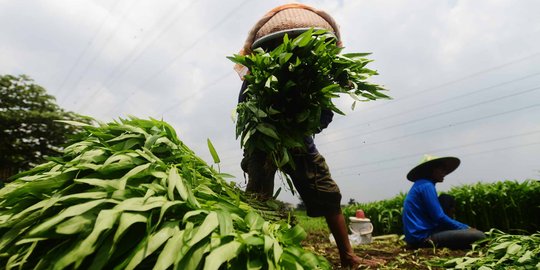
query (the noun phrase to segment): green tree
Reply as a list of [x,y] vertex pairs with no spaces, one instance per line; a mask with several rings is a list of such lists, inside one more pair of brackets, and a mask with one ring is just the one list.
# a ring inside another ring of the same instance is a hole
[[48,94],[44,88],[34,83],[32,79],[24,75],[19,76],[5,75],[0,75],[0,181],[5,180],[9,177],[42,162],[44,158],[57,152],[67,141],[69,135],[78,132],[76,127],[55,121],[58,120],[72,120],[86,122],[92,121],[88,118],[69,111],[65,111],[57,105],[54,97]]

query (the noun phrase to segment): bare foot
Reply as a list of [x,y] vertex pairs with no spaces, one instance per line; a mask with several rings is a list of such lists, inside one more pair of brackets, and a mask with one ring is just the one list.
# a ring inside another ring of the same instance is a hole
[[363,260],[360,257],[356,256],[353,252],[353,254],[348,254],[342,257],[341,260],[341,267],[344,269],[356,269],[361,265]]
[[370,259],[360,258],[354,254],[354,258],[349,258],[351,259],[347,262],[342,261],[342,265],[341,263],[343,269],[377,269],[379,265],[383,265],[387,262],[386,261],[379,259]]

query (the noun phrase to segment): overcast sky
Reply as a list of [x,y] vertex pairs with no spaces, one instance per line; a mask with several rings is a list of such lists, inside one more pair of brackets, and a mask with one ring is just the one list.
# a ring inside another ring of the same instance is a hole
[[[370,67],[381,73],[371,80],[386,86],[394,100],[358,104],[353,112],[350,108],[352,100],[345,96],[335,101],[347,116],[335,116],[332,125],[314,139],[319,149],[326,158],[333,176],[342,190],[344,204],[352,198],[359,202],[387,199],[408,190],[411,185],[404,176],[425,154],[460,157],[462,165],[437,187],[440,192],[463,184],[540,178],[540,16],[540,1],[483,0],[449,1],[402,0],[326,1],[302,1],[329,12],[341,27],[345,52],[372,52]],[[54,95],[61,107],[105,121],[127,116],[162,118],[176,128],[180,138],[200,156],[210,163],[211,159],[206,144],[207,137],[213,142],[221,158],[221,170],[235,175],[239,185],[246,186],[239,164],[242,154],[234,131],[233,112],[241,82],[226,57],[238,52],[251,26],[268,10],[287,1],[158,0],[38,0],[34,1],[0,0],[0,74],[27,74]],[[283,190],[278,198],[295,204],[299,200]],[[276,178],[276,187],[284,185]]]

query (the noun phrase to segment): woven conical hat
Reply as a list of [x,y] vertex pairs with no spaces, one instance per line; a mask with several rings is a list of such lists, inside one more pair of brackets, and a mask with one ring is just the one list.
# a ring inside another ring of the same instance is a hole
[[407,179],[413,182],[421,178],[429,177],[433,168],[438,166],[442,167],[446,170],[446,174],[449,174],[455,170],[459,166],[460,162],[459,158],[453,157],[438,157],[430,155],[424,155],[424,156],[419,165],[418,165],[408,172]]
[[[301,8],[291,8],[280,11],[273,16],[265,23],[261,27],[256,33],[254,44],[263,37],[273,34],[286,32],[297,29],[302,32],[306,29],[314,28],[319,29],[325,29],[331,32],[335,32],[332,26],[321,16],[309,10]],[[257,46],[252,46],[252,48]]]
[[[283,37],[284,34],[295,35],[305,31],[311,28],[328,30],[335,35],[338,41],[338,45],[341,46],[340,34],[338,25],[330,15],[325,12],[303,4],[294,3],[276,7],[268,12],[254,25],[250,31],[242,49],[240,50],[239,54],[244,55],[251,53],[253,48],[267,40]],[[241,65],[236,65],[235,69],[242,78],[245,71]]]

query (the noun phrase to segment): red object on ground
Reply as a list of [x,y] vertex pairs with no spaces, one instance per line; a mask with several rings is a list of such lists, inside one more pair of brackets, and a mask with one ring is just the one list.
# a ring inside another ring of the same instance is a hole
[[356,218],[365,218],[365,214],[363,210],[356,210]]

